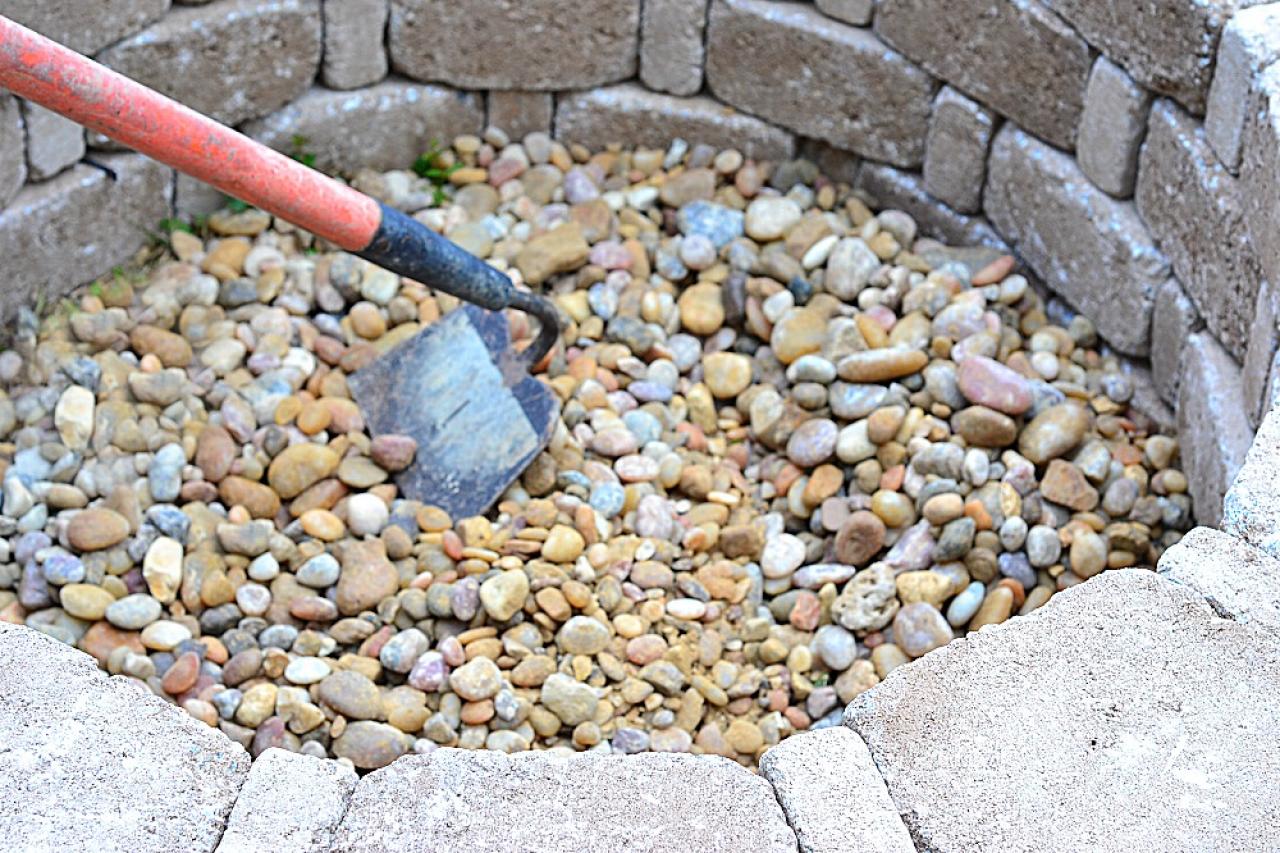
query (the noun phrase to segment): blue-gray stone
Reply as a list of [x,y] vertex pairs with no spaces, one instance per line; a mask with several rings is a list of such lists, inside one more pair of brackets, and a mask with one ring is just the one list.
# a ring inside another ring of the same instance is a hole
[[697,200],[687,204],[680,209],[677,215],[677,226],[682,234],[690,235],[696,234],[707,237],[718,249],[744,234],[744,213],[718,204],[702,200]]

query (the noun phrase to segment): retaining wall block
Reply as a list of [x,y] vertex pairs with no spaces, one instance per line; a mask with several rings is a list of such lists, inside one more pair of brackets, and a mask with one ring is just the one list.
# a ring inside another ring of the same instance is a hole
[[1241,150],[1248,112],[1255,106],[1257,96],[1256,77],[1268,66],[1280,58],[1280,4],[1272,3],[1238,11],[1223,30],[1217,54],[1217,61],[1208,95],[1205,122],[1206,137],[1224,166],[1234,173],[1240,165]]
[[[1159,574],[1171,581],[1188,587],[1202,596],[1219,615],[1280,633],[1280,560],[1233,535],[1208,527],[1196,527],[1163,553],[1158,564]],[[1274,477],[1278,473],[1273,464],[1269,473]],[[1272,528],[1272,535],[1280,534],[1280,528]],[[1272,517],[1272,522],[1280,521],[1280,517]]]
[[855,26],[867,26],[871,21],[873,16],[875,4],[874,0],[816,0],[817,8],[828,16]]
[[1060,593],[1035,613],[984,629],[901,668],[848,706],[844,720],[864,738],[919,849],[941,853],[1067,850],[1112,851],[1206,851],[1228,846],[1244,850],[1268,850],[1280,843],[1280,802],[1272,792],[1280,767],[1280,708],[1273,699],[1280,688],[1280,638],[1273,632],[1219,618],[1200,596],[1147,570],[1117,570]]
[[384,43],[384,37],[389,11],[388,0],[323,0],[324,44],[322,68],[322,80],[327,87],[340,90],[354,89],[376,83],[387,75],[389,64]]
[[1077,156],[1080,167],[1095,185],[1118,199],[1132,196],[1138,168],[1139,150],[1146,131],[1147,116],[1152,100],[1151,94],[1137,84],[1123,69],[1099,55],[1091,70],[1085,96],[1085,104],[1078,135]]
[[888,43],[948,83],[1058,147],[1073,148],[1091,61],[1089,45],[1037,0],[992,3],[987,0],[882,0],[876,10],[875,29]]
[[488,124],[504,131],[514,140],[519,140],[532,132],[551,133],[554,111],[554,96],[548,92],[528,92],[504,90],[493,90],[488,93]]
[[[1241,466],[1225,496],[1221,522],[1222,529],[1275,557],[1280,557],[1280,489],[1276,486],[1280,481],[1280,410],[1272,408],[1264,418]],[[1273,582],[1273,589],[1280,589],[1280,577]]]
[[1179,441],[1183,470],[1187,473],[1196,521],[1209,526],[1217,526],[1222,517],[1224,496],[1244,461],[1253,439],[1253,432],[1248,423],[1240,370],[1222,346],[1206,331],[1190,336],[1183,358],[1177,410]]
[[1262,273],[1253,248],[1235,179],[1220,164],[1206,140],[1199,123],[1171,101],[1161,99],[1151,110],[1147,137],[1143,147],[1135,197],[1140,214],[1170,260],[1175,272],[1209,328],[1238,362],[1245,356]]
[[20,106],[17,99],[7,94],[0,94],[0,208],[12,200],[22,187],[27,177],[27,166],[25,148],[25,130]]
[[1268,391],[1273,362],[1280,342],[1280,330],[1277,325],[1280,320],[1280,290],[1265,279],[1260,286],[1249,333],[1248,344],[1242,366],[1242,380],[1248,416],[1252,425],[1257,426],[1271,407]]
[[704,39],[708,0],[644,0],[640,49],[640,79],[650,89],[683,96],[695,95],[702,87],[703,75]]
[[389,48],[393,68],[411,78],[473,89],[558,90],[587,88],[627,79],[636,73],[640,22],[640,0],[594,0],[588,5],[570,0],[391,0]]
[[96,0],[92,2],[74,4],[74,10],[69,4],[52,0],[0,0],[0,14],[42,34],[80,53],[92,54],[159,19],[170,9],[170,0]]
[[[972,251],[967,247],[988,247],[1000,253],[1008,252],[1009,248],[1001,237],[984,218],[956,212],[927,193],[921,175],[878,164],[864,163],[858,174],[856,187],[875,201],[874,207],[898,209],[908,213],[916,220],[922,234],[941,239],[959,252]],[[982,256],[991,259],[989,250],[980,249]]]
[[866,31],[837,23],[809,6],[753,0],[714,0],[710,18],[706,72],[710,91],[726,103],[794,131],[870,158],[909,168],[921,165],[935,83],[927,73]]
[[232,810],[216,853],[328,853],[337,826],[345,812],[357,780],[356,772],[338,762],[292,752],[279,748],[269,748],[255,760]]
[[318,0],[224,0],[207,6],[175,9],[159,22],[102,52],[98,58],[103,64],[156,89],[221,122],[235,124],[270,113],[304,93],[315,77],[321,58],[321,16]]
[[47,180],[79,161],[86,153],[85,131],[82,126],[34,103],[21,101],[22,112],[26,135],[26,156],[30,177],[35,180]]
[[1280,283],[1280,62],[1258,76],[1257,108],[1251,111],[1247,122],[1239,183],[1246,224],[1264,275],[1268,281]]
[[986,174],[986,158],[998,118],[993,113],[949,86],[944,86],[934,100],[926,142],[923,171],[924,185],[927,192],[960,213],[975,213],[981,209],[981,194]]
[[988,165],[988,182],[984,194],[984,209],[993,225],[1051,289],[1093,320],[1102,336],[1118,350],[1131,355],[1144,355],[1149,352],[1151,314],[1155,293],[1168,277],[1170,268],[1131,203],[1114,200],[1091,183],[1074,160],[1009,123],[996,135]]
[[1193,304],[1176,279],[1171,278],[1160,287],[1155,298],[1152,317],[1150,361],[1154,382],[1161,398],[1170,405],[1177,400],[1178,386],[1181,377],[1183,352],[1190,335],[1204,326]]

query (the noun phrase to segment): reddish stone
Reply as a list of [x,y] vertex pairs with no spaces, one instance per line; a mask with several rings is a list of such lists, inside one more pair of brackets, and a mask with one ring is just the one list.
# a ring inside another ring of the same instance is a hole
[[1009,415],[1020,415],[1031,407],[1033,400],[1030,386],[1026,379],[1015,371],[986,356],[972,356],[961,361],[958,370],[958,386],[962,394],[971,401]]
[[164,690],[172,696],[177,696],[188,690],[195,685],[199,673],[200,659],[194,652],[185,652],[179,656],[164,674],[161,684]]
[[812,592],[806,590],[799,593],[789,617],[790,624],[797,629],[803,631],[815,631],[818,625],[821,615],[821,604],[817,596]]

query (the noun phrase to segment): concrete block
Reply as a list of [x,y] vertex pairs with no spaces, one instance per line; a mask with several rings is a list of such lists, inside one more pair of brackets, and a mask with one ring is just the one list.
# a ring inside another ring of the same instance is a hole
[[767,750],[760,760],[760,773],[772,784],[789,822],[797,836],[801,853],[841,853],[852,850],[886,853],[914,853],[915,848],[865,744],[857,734],[842,725],[796,735]]
[[816,4],[819,10],[830,17],[855,26],[867,26],[871,22],[874,11],[875,4],[874,0],[816,0]]
[[19,192],[26,180],[28,174],[25,150],[25,130],[20,106],[17,99],[8,95],[0,94],[0,207],[4,206]]
[[244,125],[244,133],[278,150],[292,151],[295,136],[305,138],[304,149],[316,155],[315,167],[330,171],[352,171],[361,166],[380,170],[408,168],[433,140],[446,145],[458,134],[480,134],[484,125],[484,108],[480,97],[442,87],[391,80],[358,91],[343,92],[314,88],[282,109],[266,117]]
[[1151,94],[1135,83],[1123,69],[1099,55],[1090,73],[1077,141],[1077,157],[1081,168],[1095,185],[1117,198],[1132,196],[1137,173],[1139,151],[1146,129],[1147,115],[1151,102]]
[[222,192],[211,186],[181,173],[174,173],[174,216],[189,220],[212,213],[222,208],[226,203],[226,197]]
[[1249,110],[1254,107],[1257,96],[1256,77],[1268,66],[1280,58],[1280,4],[1270,3],[1238,11],[1223,30],[1217,53],[1217,60],[1208,96],[1205,117],[1205,135],[1221,163],[1234,173],[1239,169],[1241,151]]
[[331,849],[336,853],[379,853],[383,851],[536,850],[542,853],[580,853],[623,850],[715,853],[796,851],[796,840],[767,781],[725,758],[684,754],[643,753],[632,756],[538,752],[514,753],[441,749],[427,755],[408,756],[364,777],[358,784]]
[[371,85],[383,79],[387,74],[389,66],[384,40],[389,11],[388,0],[323,0],[324,39],[321,78],[325,86],[331,89],[346,90]]
[[1236,182],[1213,154],[1198,123],[1173,103],[1163,99],[1151,109],[1147,139],[1143,146],[1135,199],[1139,211],[1210,330],[1238,362],[1244,358],[1262,275],[1251,241]]
[[1280,744],[1274,736],[1280,715],[1274,696],[1280,688],[1280,639],[1272,632],[1219,618],[1200,596],[1147,570],[1111,571],[1059,594],[1033,614],[988,627],[897,670],[846,708],[845,721],[864,738],[919,849],[948,853],[991,853],[995,851],[1264,850],[1280,844],[1280,802],[1271,792],[1280,767]]
[[269,748],[256,759],[237,798],[216,853],[257,853],[262,850],[277,853],[328,853],[337,826],[347,807],[358,777],[353,770],[338,762],[290,752],[280,748]]
[[1,14],[70,48],[84,54],[93,54],[105,47],[161,18],[170,9],[170,0],[97,0],[87,3],[75,3],[73,9],[66,3],[49,0],[0,0]]
[[1089,45],[1037,0],[995,3],[984,0],[882,0],[876,10],[875,29],[889,44],[948,83],[1058,147],[1072,149],[1091,62]]
[[1009,124],[997,134],[988,163],[988,182],[984,194],[984,210],[994,226],[1050,288],[1095,321],[1100,334],[1120,352],[1144,356],[1149,350],[1151,313],[1155,293],[1169,276],[1168,264],[1143,225],[1133,204],[1112,199],[1090,182],[1073,159]]
[[1193,304],[1183,291],[1176,279],[1171,278],[1160,287],[1155,298],[1152,315],[1150,361],[1154,382],[1161,398],[1170,405],[1177,400],[1178,386],[1181,374],[1183,352],[1190,335],[1203,326]]
[[1278,327],[1280,320],[1280,290],[1264,280],[1260,286],[1254,313],[1250,327],[1248,342],[1242,366],[1243,390],[1251,425],[1257,426],[1271,407],[1268,392],[1271,368],[1280,338]]
[[1179,388],[1178,407],[1179,443],[1184,470],[1189,480],[1195,516],[1200,523],[1216,527],[1222,516],[1223,498],[1244,461],[1253,439],[1247,416],[1240,371],[1227,352],[1206,332],[1191,335],[1183,356],[1183,373]]
[[99,168],[79,164],[46,182],[26,186],[0,214],[0,257],[4,257],[5,286],[0,293],[0,316],[11,319],[20,304],[29,304],[37,291],[42,291],[48,304],[80,285],[89,282],[130,258],[146,241],[160,220],[171,214],[172,174],[166,167],[136,154],[98,156]]
[[560,90],[595,87],[629,78],[636,73],[640,22],[640,0],[597,0],[586,7],[575,0],[445,0],[392,0],[388,47],[393,67],[408,77],[470,89]]
[[921,164],[935,82],[928,74],[867,31],[840,24],[806,5],[773,3],[765,0],[715,0],[712,7],[707,57],[707,81],[712,92],[726,103],[796,132],[892,165],[909,168]]
[[1264,418],[1239,470],[1226,493],[1221,522],[1222,529],[1275,557],[1280,557],[1280,491],[1276,490],[1280,478],[1280,410],[1272,408]]
[[1257,109],[1250,112],[1246,130],[1239,184],[1245,222],[1265,278],[1269,281],[1280,282],[1280,62],[1259,75]]
[[[1158,572],[1168,580],[1189,587],[1204,598],[1219,615],[1280,633],[1280,560],[1234,536],[1208,527],[1197,527],[1189,532],[1176,544],[1164,552],[1158,564]],[[1280,533],[1278,526],[1272,530],[1273,536]]]
[[646,0],[643,7],[640,53],[640,79],[648,88],[676,95],[687,96],[696,94],[702,87],[703,75],[704,41],[708,0]]
[[222,0],[208,6],[178,8],[152,26],[108,48],[97,57],[103,64],[158,90],[223,123],[234,124],[268,114],[304,93],[315,77],[321,58],[321,16],[318,0]]
[[31,102],[23,101],[21,105],[27,140],[26,145],[26,155],[30,177],[34,180],[45,180],[54,176],[77,162],[84,156],[86,149],[84,128],[74,122]]
[[532,92],[493,90],[488,93],[488,124],[501,129],[513,139],[521,139],[530,133],[538,132],[551,133],[554,111],[554,96],[548,92]]
[[981,194],[986,174],[986,160],[997,117],[991,112],[947,85],[942,89],[934,100],[925,147],[923,173],[925,190],[960,213],[975,213],[981,210]]
[[27,627],[0,623],[0,786],[0,830],[18,850],[43,852],[91,850],[107,853],[212,850],[251,764],[249,756],[240,746],[155,695],[137,681],[101,672],[91,657]]
[[873,200],[877,209],[895,208],[908,213],[916,220],[922,234],[938,238],[955,247],[984,246],[1007,252],[1009,247],[988,221],[980,216],[969,216],[953,210],[926,193],[924,180],[919,174],[906,172],[878,164],[865,163],[859,172],[856,187]]
[[719,148],[736,148],[749,157],[777,161],[791,158],[795,147],[793,135],[751,116],[737,112],[706,97],[681,98],[649,92],[631,83],[563,96],[558,99],[555,124],[556,136],[563,141],[580,143],[596,150],[616,141],[639,146],[664,147],[675,137],[683,138],[691,144],[704,143]]

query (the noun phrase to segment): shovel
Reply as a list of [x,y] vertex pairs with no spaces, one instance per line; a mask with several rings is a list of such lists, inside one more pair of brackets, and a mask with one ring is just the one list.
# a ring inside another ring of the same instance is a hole
[[[528,373],[550,350],[560,334],[555,309],[547,299],[515,289],[508,277],[402,213],[242,135],[0,15],[0,86],[308,231],[383,268],[469,302],[351,376],[348,382],[374,433],[408,434],[418,442],[416,462],[396,478],[402,494],[462,517],[485,512],[548,443],[559,408],[553,393]],[[505,308],[517,308],[537,318],[541,327],[535,341],[519,354],[510,345]]]

